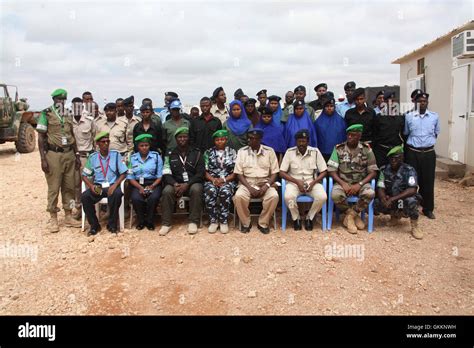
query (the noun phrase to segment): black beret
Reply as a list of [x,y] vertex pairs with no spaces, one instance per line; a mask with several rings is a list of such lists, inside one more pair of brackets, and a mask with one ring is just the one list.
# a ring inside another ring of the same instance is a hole
[[365,95],[365,89],[363,88],[359,88],[355,89],[352,96],[354,99],[361,95]]
[[393,99],[395,96],[395,92],[391,91],[388,91],[384,93],[384,100]]
[[217,98],[220,92],[223,91],[223,87],[219,87],[217,88],[213,91],[212,96],[215,98]]
[[422,93],[424,92],[420,89],[417,89],[413,90],[410,96],[412,97],[410,98],[413,98],[417,95]]
[[269,99],[267,100],[272,101],[278,101],[278,103],[281,99],[281,97],[274,95],[271,96],[267,98]]
[[245,103],[245,107],[247,104],[256,104],[257,102],[257,100],[253,98],[249,98]]
[[324,106],[329,103],[331,102],[335,103],[334,93],[330,91],[327,91],[326,93],[320,96],[321,102],[323,105]]
[[116,107],[116,104],[112,102],[111,103],[107,103],[104,107],[104,110],[113,109],[117,108]]
[[415,101],[416,101],[420,98],[422,97],[427,99],[429,98],[429,94],[427,93],[420,93],[415,96]]
[[130,97],[124,99],[123,102],[123,103],[125,106],[134,105],[134,96],[130,96]]
[[320,87],[324,87],[327,91],[327,84],[325,83],[321,83],[319,84],[314,87],[314,91],[317,91]]
[[238,99],[244,95],[244,93],[240,87],[239,89],[237,89],[234,93],[235,100],[236,99]]
[[305,106],[305,105],[304,101],[300,100],[298,100],[293,103],[294,108],[298,107],[299,106]]
[[347,82],[344,86],[344,90],[351,89],[357,88],[356,87],[356,83],[354,81],[351,81]]
[[170,91],[171,92],[165,92],[165,96],[170,96],[176,98],[178,98],[178,94],[174,92]]
[[294,93],[299,92],[297,91],[302,91],[306,93],[306,88],[304,86],[300,85],[298,86],[294,89]]
[[140,108],[140,111],[148,110],[152,111],[153,110],[151,105],[148,103],[143,104]]
[[382,95],[385,95],[385,91],[383,90],[381,90],[376,94],[376,98]]
[[263,107],[259,107],[259,111],[261,112],[261,115],[265,115],[265,114],[269,115],[273,115],[273,111],[271,110],[269,106],[265,106]]
[[262,94],[266,94],[267,92],[267,90],[265,89],[260,90],[259,93],[258,91],[256,95],[259,96]]
[[309,130],[307,129],[299,129],[295,134],[295,139],[305,138],[309,138]]

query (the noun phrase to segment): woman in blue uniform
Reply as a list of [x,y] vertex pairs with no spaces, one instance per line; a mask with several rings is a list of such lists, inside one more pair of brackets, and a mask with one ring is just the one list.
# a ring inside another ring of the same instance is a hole
[[160,199],[161,191],[161,182],[163,167],[163,162],[159,153],[155,151],[150,151],[150,143],[152,136],[151,134],[141,134],[134,139],[137,145],[138,151],[131,156],[129,166],[127,179],[128,179],[132,187],[131,197],[132,203],[138,217],[138,222],[137,229],[142,230],[145,226],[150,230],[154,230],[154,220],[156,207]]

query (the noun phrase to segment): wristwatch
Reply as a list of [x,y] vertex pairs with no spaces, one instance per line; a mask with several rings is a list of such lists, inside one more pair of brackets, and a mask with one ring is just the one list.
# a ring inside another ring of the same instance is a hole
[[363,182],[361,181],[357,183],[362,187],[363,186]]
[[271,186],[269,183],[265,183],[265,185],[267,185],[269,189]]

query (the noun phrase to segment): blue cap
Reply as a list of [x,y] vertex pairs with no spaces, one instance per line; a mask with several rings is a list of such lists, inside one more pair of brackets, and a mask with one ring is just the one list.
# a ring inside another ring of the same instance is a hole
[[260,128],[256,128],[258,127],[250,129],[247,132],[247,134],[258,135],[261,137],[263,136],[264,132],[264,130]]
[[179,99],[176,99],[172,101],[169,106],[170,109],[180,109],[182,105],[182,104]]

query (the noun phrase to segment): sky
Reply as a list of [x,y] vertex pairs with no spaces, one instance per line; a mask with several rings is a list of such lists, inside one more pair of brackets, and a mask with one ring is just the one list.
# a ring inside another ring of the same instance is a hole
[[87,90],[91,91],[99,104],[134,95],[137,106],[145,96],[153,98],[155,108],[163,105],[164,91],[176,91],[185,105],[196,105],[202,96],[210,96],[216,87],[223,86],[229,103],[238,87],[252,98],[258,90],[267,89],[269,94],[281,95],[301,84],[307,87],[307,101],[315,99],[314,86],[324,81],[336,95],[343,94],[343,83],[353,80],[361,87],[399,85],[399,66],[390,62],[474,18],[474,4],[473,0],[427,1],[384,0],[380,1],[291,1],[287,0],[193,1],[128,1],[0,0],[0,82],[18,86],[20,97],[28,98],[30,109],[39,110],[51,105],[50,93],[57,88],[66,88],[69,100]]

